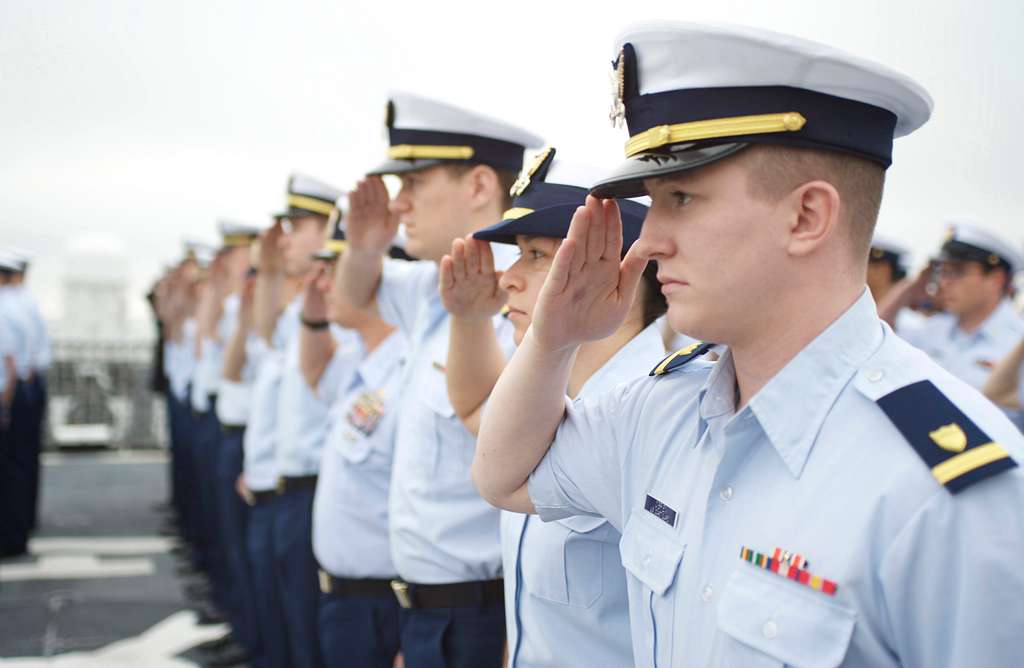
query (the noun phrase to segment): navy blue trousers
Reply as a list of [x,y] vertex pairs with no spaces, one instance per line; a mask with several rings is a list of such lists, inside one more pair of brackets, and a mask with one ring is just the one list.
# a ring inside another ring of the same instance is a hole
[[281,496],[275,510],[273,541],[276,580],[282,607],[285,615],[288,639],[290,666],[297,668],[318,668],[323,665],[320,655],[318,633],[319,601],[320,594],[317,573],[317,567],[312,548],[312,507],[314,495],[314,489],[292,490]]
[[27,439],[29,444],[28,463],[30,470],[29,487],[27,499],[28,526],[31,531],[36,528],[38,517],[38,506],[41,472],[40,457],[42,448],[43,428],[48,398],[47,383],[44,375],[37,374],[28,386],[29,416],[30,423],[28,429]]
[[203,414],[193,413],[192,464],[194,468],[192,475],[197,482],[199,504],[195,516],[196,530],[199,538],[197,544],[201,562],[210,577],[215,602],[223,609],[227,606],[227,571],[222,548],[223,541],[220,520],[221,515],[219,505],[221,497],[218,493],[218,469],[221,432],[219,423],[211,401],[211,409]]
[[265,665],[275,668],[291,665],[289,661],[288,639],[284,612],[280,598],[275,569],[273,549],[274,519],[281,497],[276,496],[251,506],[249,513],[247,539],[247,549],[252,579],[252,592]]
[[0,467],[2,467],[3,505],[0,509],[0,554],[17,554],[25,551],[31,526],[31,519],[34,513],[31,504],[33,468],[38,466],[38,453],[33,457],[31,437],[32,409],[30,391],[27,382],[17,381],[9,416],[9,424],[2,438],[3,452],[0,452]]
[[401,645],[406,667],[411,668],[498,668],[502,665],[505,643],[505,617],[503,603],[497,602],[491,604],[467,607],[403,610]]
[[331,668],[346,666],[365,668],[391,668],[395,657],[399,650],[401,609],[394,597],[343,596],[332,594],[320,594],[319,635],[324,664]]
[[246,546],[249,517],[249,508],[236,492],[235,483],[243,468],[243,430],[226,430],[222,434],[218,455],[217,478],[218,508],[220,515],[221,544],[226,570],[228,595],[226,609],[235,637],[250,651],[252,666],[259,668],[264,665],[260,640],[252,575]]

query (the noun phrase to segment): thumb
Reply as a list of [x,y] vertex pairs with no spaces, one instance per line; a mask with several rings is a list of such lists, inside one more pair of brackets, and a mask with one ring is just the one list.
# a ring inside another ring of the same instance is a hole
[[634,245],[630,249],[620,264],[620,273],[618,289],[621,297],[629,300],[629,304],[635,299],[641,277],[648,264],[648,259],[635,250],[638,246]]

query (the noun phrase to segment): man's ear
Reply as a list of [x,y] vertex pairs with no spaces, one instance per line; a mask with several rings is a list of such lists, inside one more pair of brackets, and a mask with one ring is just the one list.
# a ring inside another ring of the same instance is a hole
[[465,174],[466,184],[469,189],[470,199],[473,208],[478,208],[491,206],[495,200],[501,187],[501,183],[497,173],[493,168],[487,165],[475,165]]
[[788,208],[790,224],[788,246],[788,252],[795,256],[806,256],[821,247],[838,228],[841,208],[841,198],[836,188],[826,181],[814,180],[803,184],[794,189],[780,204]]

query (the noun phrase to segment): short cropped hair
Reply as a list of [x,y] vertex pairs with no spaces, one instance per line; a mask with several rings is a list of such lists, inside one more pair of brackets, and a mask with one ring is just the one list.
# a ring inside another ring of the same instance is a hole
[[[511,197],[510,192],[518,177],[518,173],[513,171],[497,169],[488,165],[484,165],[495,171],[503,195],[502,206],[503,211],[511,207]],[[444,165],[452,176],[461,177],[478,165],[484,164],[482,163],[449,163]]]
[[842,204],[842,224],[848,231],[852,249],[857,257],[867,258],[884,191],[885,170],[881,165],[860,157],[832,151],[766,144],[755,144],[741,153],[749,168],[748,188],[752,196],[774,201],[780,199],[804,183],[815,180],[823,180],[833,185],[839,193]]

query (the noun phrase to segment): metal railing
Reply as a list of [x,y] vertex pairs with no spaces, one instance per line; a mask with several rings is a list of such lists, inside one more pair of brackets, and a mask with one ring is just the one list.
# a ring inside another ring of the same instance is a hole
[[47,377],[49,394],[48,414],[45,442],[48,447],[94,446],[116,448],[166,448],[166,419],[163,396],[150,390],[154,349],[152,340],[121,340],[117,341],[62,339],[53,341],[53,361]]

